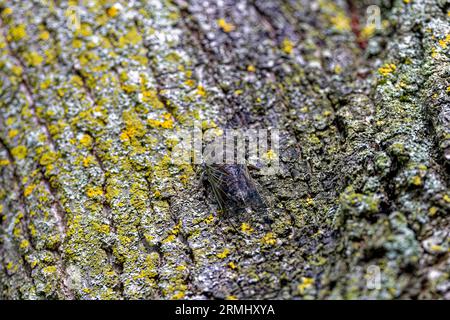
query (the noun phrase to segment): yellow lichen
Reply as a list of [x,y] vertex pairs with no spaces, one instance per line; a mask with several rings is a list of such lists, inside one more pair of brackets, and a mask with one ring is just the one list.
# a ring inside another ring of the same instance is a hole
[[95,186],[87,189],[86,193],[89,198],[93,198],[96,197],[101,196],[103,195],[103,191],[101,187]]
[[242,223],[241,228],[241,230],[243,233],[250,234],[255,230],[247,223]]
[[29,247],[29,241],[25,239],[21,241],[20,246],[21,249],[25,249]]
[[157,91],[153,90],[143,90],[142,93],[142,101],[143,101],[150,104],[153,108],[158,109],[163,109],[164,107],[164,105],[159,98],[158,95]]
[[87,37],[92,35],[92,31],[91,26],[85,23],[81,23],[79,28],[76,29],[76,34],[79,36]]
[[119,38],[119,43],[120,47],[122,47],[126,45],[135,45],[141,42],[142,40],[142,36],[140,35],[135,27],[133,27],[127,34]]
[[438,208],[433,206],[434,207],[432,207],[428,210],[429,216],[433,216],[436,215],[437,211],[438,213]]
[[11,150],[11,153],[14,157],[15,158],[19,160],[24,159],[27,155],[27,149],[25,146],[21,145],[16,147]]
[[117,16],[120,10],[120,9],[119,5],[116,4],[107,9],[107,13],[109,17],[113,17]]
[[186,266],[182,265],[180,265],[176,267],[176,270],[181,271],[182,271],[186,270]]
[[219,259],[224,259],[230,254],[230,250],[227,248],[224,249],[224,250],[216,255]]
[[25,59],[28,65],[35,67],[40,65],[43,61],[44,60],[42,56],[38,53],[34,51],[32,52],[30,52],[25,55]]
[[299,290],[300,294],[303,294],[306,289],[311,288],[314,283],[314,278],[302,277],[302,281],[298,286],[298,292]]
[[394,72],[397,68],[395,64],[389,64],[387,63],[378,69],[379,74],[383,75],[381,76],[386,76]]
[[81,144],[87,148],[89,148],[92,144],[93,140],[91,136],[87,134],[83,134],[80,139],[81,140],[79,140]]
[[247,70],[249,72],[256,72],[256,67],[253,65],[248,65]]
[[149,125],[153,127],[158,127],[166,129],[170,129],[173,128],[174,123],[172,115],[169,113],[164,113],[162,116],[162,120],[149,119],[148,122]]
[[273,150],[271,149],[264,154],[264,158],[270,161],[271,160],[273,160],[277,158],[278,156],[276,152]]
[[31,184],[26,187],[25,188],[24,192],[24,196],[27,197],[32,193],[36,186],[35,184]]
[[185,297],[185,293],[183,291],[179,291],[179,292],[173,295],[172,298],[172,299],[177,300],[183,299]]
[[372,24],[367,24],[362,28],[361,33],[361,38],[365,39],[369,39],[370,38],[375,34],[376,30],[376,24],[374,23],[370,23]]
[[214,217],[211,213],[207,218],[204,219],[204,221],[206,224],[210,224],[214,219]]
[[198,85],[197,88],[197,94],[203,97],[206,96],[206,92],[205,88],[201,85]]
[[2,14],[3,17],[5,17],[13,13],[13,9],[8,7],[4,9],[1,14]]
[[122,141],[126,141],[132,139],[136,137],[142,137],[145,133],[145,128],[143,124],[136,113],[128,111],[127,111],[123,113],[123,117],[126,127],[126,129],[121,133],[120,137]]
[[339,31],[351,31],[351,19],[348,17],[343,13],[338,13],[338,14],[330,18],[331,22],[335,28]]
[[40,39],[45,41],[49,39],[50,35],[48,31],[44,31],[40,33],[39,38]]
[[293,50],[294,46],[294,44],[290,39],[286,38],[285,38],[282,43],[281,46],[282,51],[286,53],[287,54],[291,54]]
[[445,38],[444,39],[440,39],[439,41],[439,45],[440,45],[442,49],[447,49],[447,48],[450,43],[450,34],[447,34]]
[[418,186],[422,185],[422,180],[420,176],[414,176],[412,179],[411,183],[416,186]]
[[26,30],[26,26],[23,24],[19,24],[19,25],[12,27],[9,32],[9,36],[8,38],[14,41],[17,41],[22,39],[27,36]]
[[342,72],[342,68],[338,63],[334,68],[334,73],[339,74]]
[[44,166],[50,165],[56,162],[57,160],[57,154],[54,152],[50,152],[52,151],[42,154],[42,155],[39,163]]
[[447,194],[446,193],[443,197],[443,200],[448,203],[450,203],[450,196]]
[[17,66],[15,65],[11,67],[11,71],[14,72],[12,73],[18,77],[22,76],[23,70],[20,66]]
[[42,270],[44,273],[51,274],[56,272],[57,270],[56,266],[48,266],[42,269]]
[[83,157],[82,163],[85,168],[90,166],[90,165],[95,163],[95,158],[92,156],[88,156],[84,158]]
[[195,81],[193,79],[189,79],[184,82],[187,86],[192,87],[196,86],[195,85]]
[[268,232],[261,240],[262,243],[264,244],[271,245],[275,245],[276,243],[276,239],[273,233],[272,232]]
[[222,19],[218,19],[217,22],[218,26],[226,33],[227,33],[231,32],[235,30],[235,26],[232,24],[227,22],[225,19],[221,18]]
[[19,134],[19,130],[14,129],[10,129],[12,130],[9,130],[8,135],[9,138],[11,139],[18,135]]

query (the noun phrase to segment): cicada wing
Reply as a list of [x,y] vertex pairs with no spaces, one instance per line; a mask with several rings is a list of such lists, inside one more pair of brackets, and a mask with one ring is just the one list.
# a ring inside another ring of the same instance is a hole
[[222,212],[227,212],[227,204],[229,201],[230,196],[223,188],[224,180],[226,173],[213,166],[206,165],[206,173],[207,179],[212,191],[214,197],[219,207]]

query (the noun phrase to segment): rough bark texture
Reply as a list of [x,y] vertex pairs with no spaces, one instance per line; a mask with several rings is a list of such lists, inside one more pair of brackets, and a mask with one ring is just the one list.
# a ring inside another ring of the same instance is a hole
[[[310,0],[68,1],[1,0],[0,47],[0,299],[74,299],[343,298],[450,298],[450,194],[449,190],[450,142],[450,2],[445,0],[348,1]],[[259,211],[223,218],[209,192],[199,185],[193,166],[176,164],[171,154],[177,142],[172,133],[191,126],[194,120],[201,120],[203,128],[282,128],[281,173],[265,177],[251,170],[269,204],[270,224]],[[366,8],[373,3],[381,8],[381,30],[366,25]],[[378,289],[366,284],[374,269],[381,272]],[[70,28],[73,7],[79,13],[80,28]]]

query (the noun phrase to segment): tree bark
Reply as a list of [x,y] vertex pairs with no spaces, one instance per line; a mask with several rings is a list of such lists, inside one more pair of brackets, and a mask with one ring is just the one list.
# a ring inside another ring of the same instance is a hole
[[[450,159],[450,2],[445,0],[347,1],[314,0],[138,1],[1,1],[0,47],[0,299],[249,299],[450,298],[450,193],[448,188]],[[208,187],[200,184],[196,166],[176,162],[177,131],[192,128],[194,121],[200,121],[203,129],[223,130],[229,128],[280,129],[280,171],[275,175],[263,175],[255,168],[249,169],[269,207],[266,212],[256,210],[233,215],[221,215]]]

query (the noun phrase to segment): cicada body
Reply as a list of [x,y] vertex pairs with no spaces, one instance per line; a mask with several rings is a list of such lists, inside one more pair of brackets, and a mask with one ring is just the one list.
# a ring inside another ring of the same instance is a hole
[[225,213],[236,213],[251,210],[257,211],[266,209],[266,205],[256,186],[256,184],[251,177],[246,166],[242,164],[204,164],[203,167],[205,180],[209,186],[218,205],[221,211]]

